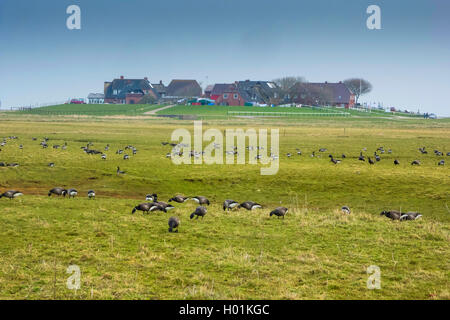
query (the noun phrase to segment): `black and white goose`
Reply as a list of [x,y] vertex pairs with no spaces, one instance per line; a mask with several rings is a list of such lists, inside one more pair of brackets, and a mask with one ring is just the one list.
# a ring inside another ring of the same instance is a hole
[[272,215],[276,215],[278,218],[283,217],[283,220],[286,214],[287,214],[288,210],[286,207],[278,207],[271,211],[270,214],[270,218]]
[[58,187],[54,187],[56,188],[52,188],[48,193],[48,196],[51,196],[53,194],[58,196],[62,196],[61,195],[65,197],[67,193],[67,190],[63,188]]
[[358,160],[363,161],[365,161],[365,157],[363,155],[361,151],[360,153],[360,157],[359,155]]
[[400,220],[401,214],[401,212],[397,211],[382,211],[380,215],[383,215],[393,220]]
[[[169,228],[168,231],[171,232],[178,232],[178,228],[180,224],[180,219],[177,217],[170,217],[168,221]],[[173,230],[176,229],[175,231]]]
[[341,209],[342,212],[346,214],[350,214],[351,212],[350,208],[347,206],[343,206]]
[[168,202],[172,202],[173,201],[179,203],[183,203],[189,199],[188,197],[180,196],[182,195],[177,195],[168,200]]
[[237,207],[240,208],[244,208],[248,210],[252,210],[260,208],[262,208],[263,207],[259,204],[255,202],[249,201],[247,201],[242,203]]
[[68,189],[67,192],[68,196],[73,198],[78,194],[76,189],[72,188],[70,189]]
[[129,155],[127,154],[126,153],[123,157],[124,160],[128,160],[129,159]]
[[445,161],[443,160],[442,160],[438,162],[438,166],[442,166],[445,165]]
[[398,160],[396,158],[394,161],[394,165],[399,165],[400,164]]
[[374,163],[374,161],[369,157],[368,156],[368,161],[370,165],[373,165]]
[[401,215],[400,218],[401,221],[406,220],[415,220],[422,217],[422,214],[421,214],[417,212],[408,212]]
[[102,154],[101,158],[103,159],[101,160],[106,160],[107,159],[107,155],[106,154]]
[[157,202],[157,194],[155,193],[151,194],[147,194],[146,197],[146,201]]
[[191,197],[190,200],[193,200],[196,201],[198,204],[205,205],[203,204],[210,205],[210,202],[206,197],[202,196],[193,196],[195,197]]
[[341,163],[341,160],[334,159],[332,155],[331,158],[332,159],[330,159],[332,163],[336,164],[334,165]]
[[133,208],[131,213],[134,214],[137,210],[148,213],[152,207],[153,203],[141,203]]
[[227,210],[227,211],[232,210],[232,209],[237,207],[239,204],[238,202],[230,199],[228,199],[224,201],[223,205],[223,209],[224,211]]
[[202,219],[206,215],[207,211],[207,209],[206,208],[202,206],[198,206],[194,212],[190,214],[190,219],[193,219],[195,215],[197,220],[201,215]]
[[420,161],[419,160],[415,160],[411,162],[411,165],[419,165],[420,167]]
[[118,166],[116,171],[117,173],[117,175],[123,174],[127,173],[125,171],[121,171],[119,166]]
[[23,195],[23,193],[19,191],[11,190],[9,191],[7,191],[1,194],[0,193],[0,198],[5,197],[5,198],[9,198],[11,200],[18,197]]
[[155,211],[160,210],[158,211],[168,212],[166,211],[176,208],[170,204],[164,202],[158,201],[160,202],[156,202],[150,203],[151,205],[150,211]]
[[94,190],[89,190],[87,193],[89,199],[95,199],[95,197],[96,195]]

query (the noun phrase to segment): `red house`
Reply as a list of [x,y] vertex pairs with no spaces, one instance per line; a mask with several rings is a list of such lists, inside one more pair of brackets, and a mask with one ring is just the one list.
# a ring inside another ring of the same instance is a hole
[[240,93],[237,88],[236,84],[215,84],[211,90],[209,94],[209,98],[216,101],[216,105],[237,106],[243,106],[245,103],[245,101]]

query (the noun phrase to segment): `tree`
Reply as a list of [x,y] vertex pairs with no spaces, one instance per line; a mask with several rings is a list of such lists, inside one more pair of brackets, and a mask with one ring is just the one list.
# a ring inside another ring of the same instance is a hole
[[350,79],[344,80],[343,83],[355,94],[356,102],[357,103],[360,96],[369,93],[372,89],[372,84],[368,81],[364,79],[360,78],[352,78]]
[[157,100],[153,95],[147,94],[148,95],[144,95],[139,102],[139,104],[156,104]]
[[299,82],[302,83],[306,81],[304,77],[296,76],[286,76],[288,77],[283,77],[272,80],[274,82],[280,87],[283,92],[288,92],[295,84]]

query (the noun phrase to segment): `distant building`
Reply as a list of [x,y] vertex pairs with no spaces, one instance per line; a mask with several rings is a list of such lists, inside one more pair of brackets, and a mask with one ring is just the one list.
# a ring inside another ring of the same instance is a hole
[[166,88],[166,92],[165,96],[168,97],[186,98],[191,97],[202,97],[202,90],[200,86],[196,80],[183,80],[177,79],[170,82],[170,83]]
[[347,108],[352,108],[355,104],[355,96],[347,86],[343,82],[335,83],[309,83],[297,82],[290,90],[289,95],[292,101],[299,104],[314,105],[339,106]]
[[[245,105],[245,101],[241,94],[239,92],[235,83],[230,85],[220,86],[220,93],[217,91],[212,90],[211,98],[215,100],[217,105],[236,106],[241,106]],[[217,84],[214,88],[216,88]]]
[[266,104],[268,105],[281,103],[283,98],[281,90],[277,84],[273,82],[269,81],[254,81],[246,80],[244,81],[236,81],[235,83],[238,91],[245,103],[250,104]]
[[88,96],[88,103],[91,104],[103,104],[104,102],[104,94],[100,93],[90,93]]
[[167,91],[167,88],[163,83],[161,79],[160,82],[155,84],[151,84],[151,85],[154,89],[158,93],[160,97],[164,97],[166,95]]
[[160,98],[158,91],[152,86],[146,77],[143,79],[125,79],[122,75],[119,79],[115,79],[111,82],[104,82],[104,103],[130,104],[134,104],[139,103],[140,99],[145,95],[149,95],[153,97],[157,100]]

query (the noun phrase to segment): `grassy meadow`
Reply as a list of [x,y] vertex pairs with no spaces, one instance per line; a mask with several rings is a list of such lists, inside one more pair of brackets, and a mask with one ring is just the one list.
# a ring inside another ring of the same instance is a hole
[[[18,162],[20,167],[0,167],[0,192],[19,189],[25,195],[13,200],[0,198],[0,299],[450,299],[450,161],[450,124],[448,120],[347,118],[325,119],[270,120],[234,118],[225,123],[220,115],[203,122],[204,130],[211,128],[280,128],[280,168],[275,176],[260,176],[260,165],[174,165],[166,156],[172,147],[160,145],[162,141],[169,141],[173,130],[179,128],[193,129],[193,122],[142,116],[117,118],[56,116],[0,113],[0,137],[18,136],[0,148],[0,162]],[[144,201],[147,193],[157,193],[161,202],[177,194],[189,196],[204,195],[212,202],[204,219],[190,220],[189,215],[197,205],[192,201],[177,205],[169,213],[131,214],[131,208]],[[222,212],[222,201],[229,198],[242,202],[252,200],[264,205],[261,210]],[[422,220],[398,222],[380,216],[381,210],[421,211]],[[381,161],[372,166],[357,160],[362,147],[370,157],[379,146],[393,150],[392,154],[381,154]],[[368,290],[366,268],[375,264],[381,268],[381,290]],[[69,290],[66,286],[68,266],[75,264],[81,268],[81,289]],[[77,188],[79,195],[75,199],[47,197],[48,190],[57,187]],[[100,155],[87,155],[79,148],[93,142],[92,148],[102,151],[108,143],[107,160],[101,160]],[[128,145],[134,145],[139,151],[127,161],[114,152]],[[168,233],[167,220],[171,215],[181,218],[179,233]],[[269,212],[279,205],[290,209],[285,219],[269,218]],[[336,166],[329,161],[329,152],[339,158],[344,152],[348,157]],[[94,188],[98,197],[94,200],[87,199],[86,192]],[[44,136],[49,138],[47,150],[38,145]],[[339,209],[344,205],[350,206],[352,213],[346,216]],[[127,174],[119,176],[115,173],[117,165]],[[417,148],[427,147],[428,154],[422,156]],[[67,150],[51,148],[67,142]],[[435,148],[445,153],[442,158],[433,154]],[[409,165],[415,159],[421,160],[422,166]],[[440,159],[447,160],[446,166],[436,166]],[[401,162],[399,166],[392,165],[395,158]],[[174,107],[161,113],[177,112]],[[319,153],[318,148],[328,148],[327,152]],[[314,149],[319,157],[309,157]],[[296,155],[296,147],[302,151],[302,156]],[[47,167],[53,161],[56,167]]]

